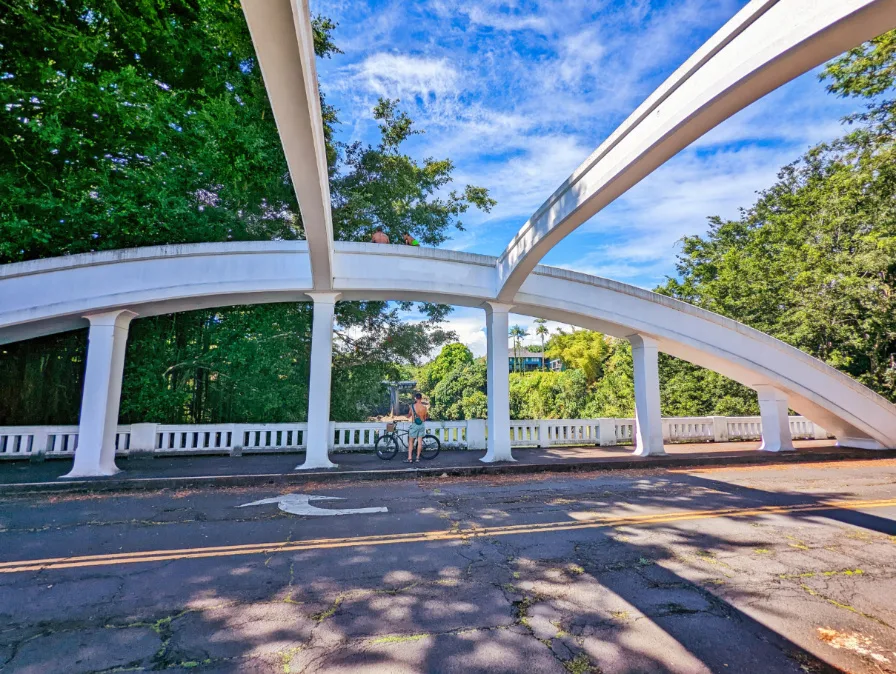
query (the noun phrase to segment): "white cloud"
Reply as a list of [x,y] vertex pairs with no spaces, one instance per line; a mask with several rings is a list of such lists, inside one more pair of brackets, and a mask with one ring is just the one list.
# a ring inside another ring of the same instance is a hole
[[[487,342],[484,311],[470,308],[457,308],[448,318],[444,327],[457,333],[459,342],[465,344],[472,352],[475,357],[485,356],[487,352]],[[508,325],[520,325],[529,333],[529,337],[523,341],[527,345],[540,344],[540,339],[536,337],[534,318],[526,316],[511,314]],[[552,321],[547,321],[546,326],[553,335],[560,328],[571,332],[573,326]],[[440,349],[435,349],[431,356],[436,357]],[[511,340],[508,336],[508,345]]]
[[378,95],[396,98],[419,96],[440,95],[455,92],[459,76],[457,72],[445,58],[438,59],[381,52],[368,57],[355,68],[354,81],[362,85],[369,91]]
[[843,130],[831,113],[831,108],[820,105],[820,87],[812,74],[735,116],[668,162],[576,231],[548,257],[547,262],[598,275],[630,281],[651,288],[673,273],[677,243],[684,235],[703,234],[707,229],[707,216],[737,218],[741,208],[749,207],[757,200],[757,192],[772,186],[780,168],[798,158],[810,145],[837,137]]
[[504,12],[498,11],[494,5],[490,6],[488,2],[461,8],[467,15],[472,23],[504,31],[510,31],[531,30],[543,33],[547,32],[549,28],[549,21],[545,16],[534,13],[517,12],[511,11]]
[[592,76],[601,71],[602,59],[607,51],[602,42],[600,29],[596,26],[588,26],[582,30],[564,37],[560,40],[559,55],[556,69],[560,79],[565,85],[578,85],[585,76]]
[[[524,221],[624,118],[704,40],[748,0],[594,0],[482,0],[472,3],[455,0],[409,3],[386,0],[385,5],[344,0],[315,0],[321,11],[339,21],[335,42],[351,53],[320,62],[322,90],[340,110],[342,140],[373,140],[378,132],[369,112],[377,96],[398,97],[424,135],[413,137],[407,150],[416,157],[450,158],[455,164],[456,185],[473,184],[488,187],[499,203],[490,215],[471,211],[462,218],[468,228],[447,244],[452,248],[499,254]],[[677,240],[683,235],[705,232],[707,215],[737,216],[737,208],[755,202],[755,191],[772,185],[779,167],[798,157],[808,146],[840,133],[837,120],[849,105],[825,94],[815,75],[808,75],[742,112],[701,139],[562,242],[545,262],[626,280],[650,287],[672,271]],[[481,327],[464,333],[485,350]]]
[[463,181],[491,185],[492,193],[498,204],[492,211],[490,219],[496,220],[508,217],[520,217],[520,225],[589,154],[590,149],[574,136],[557,134],[532,138],[525,149],[512,158],[484,166],[480,175],[463,174]]
[[[484,311],[471,309],[456,309],[448,318],[445,328],[457,332],[458,341],[466,345],[473,353],[477,357],[486,355],[487,347]],[[432,356],[438,355],[438,349]]]

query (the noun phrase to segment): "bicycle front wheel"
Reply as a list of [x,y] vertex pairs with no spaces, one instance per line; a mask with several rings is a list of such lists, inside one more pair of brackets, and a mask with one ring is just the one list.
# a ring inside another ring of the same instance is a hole
[[435,435],[427,434],[422,438],[423,444],[421,454],[421,458],[429,460],[436,458],[440,451],[440,441]]
[[398,444],[395,435],[391,433],[386,433],[377,438],[375,445],[376,454],[383,460],[390,460],[395,456],[398,451]]

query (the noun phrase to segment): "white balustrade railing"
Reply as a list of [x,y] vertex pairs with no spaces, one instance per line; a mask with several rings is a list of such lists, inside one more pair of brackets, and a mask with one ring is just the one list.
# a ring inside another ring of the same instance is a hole
[[626,443],[634,441],[635,429],[634,419],[613,419],[614,435],[614,439],[615,443]]
[[664,419],[662,423],[664,440],[672,442],[700,442],[716,440],[715,423],[712,417],[684,417]]
[[[428,432],[436,436],[443,447],[458,448],[466,448],[468,443],[467,421],[429,421],[426,426]],[[379,428],[383,428],[381,424],[378,424]],[[486,422],[482,421],[483,426]]]
[[536,420],[514,420],[510,421],[511,447],[538,447],[543,443],[539,433],[540,427],[540,422]]
[[272,424],[235,425],[231,435],[232,448],[240,448],[247,453],[286,450],[299,450],[305,448],[307,429],[307,423],[294,423]]
[[[20,427],[0,427],[0,459],[28,458],[35,455],[69,457],[73,456],[78,444],[78,426],[22,426]],[[119,426],[116,443],[118,453],[128,453],[130,442],[130,428],[126,426]]]
[[[118,427],[117,454],[151,453],[165,455],[192,454],[232,454],[301,451],[305,449],[307,423],[280,423],[276,424],[209,424],[187,425],[137,424]],[[634,442],[634,419],[604,419],[544,420],[513,420],[510,425],[511,445],[516,448],[534,447],[598,445],[607,446]],[[55,457],[72,457],[78,444],[78,426],[20,426],[16,427],[0,427],[0,459],[24,459],[34,456]],[[708,442],[756,440],[761,438],[761,417],[671,417],[662,419],[663,439],[668,442]],[[486,449],[486,422],[482,420],[462,421],[429,421],[426,430],[438,437],[443,446],[451,448]],[[361,451],[374,449],[377,437],[384,432],[385,423],[331,422],[331,448],[336,451]],[[826,431],[804,417],[789,417],[792,438],[797,439],[828,439]],[[406,429],[408,424],[399,422],[399,428]]]
[[762,426],[760,417],[735,417],[727,419],[727,433],[728,439],[732,441],[760,439]]

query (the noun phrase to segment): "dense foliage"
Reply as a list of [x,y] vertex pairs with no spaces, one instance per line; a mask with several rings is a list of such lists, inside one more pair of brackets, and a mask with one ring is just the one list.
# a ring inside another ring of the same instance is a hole
[[[510,372],[510,410],[512,419],[556,419],[569,418],[632,417],[634,413],[633,365],[629,342],[584,329],[569,333],[560,331],[546,342],[547,357],[561,360],[566,369],[560,371]],[[668,416],[737,415],[759,414],[754,392],[715,373],[662,354],[660,360],[661,398],[663,414]],[[432,417],[443,420],[487,418],[486,362],[484,358],[475,359],[466,347],[460,344],[447,344],[436,359],[418,370],[420,389],[429,396]]]
[[666,283],[663,292],[736,319],[791,344],[831,364],[891,400],[896,402],[896,151],[894,147],[894,104],[880,95],[892,91],[896,56],[893,34],[888,34],[830,64],[826,71],[832,93],[869,98],[868,110],[849,117],[857,126],[834,143],[819,145],[780,172],[778,182],[760,195],[760,199],[737,220],[712,219],[710,231],[704,236],[685,237],[678,265],[679,278]]
[[[242,10],[237,0],[176,0],[120,4],[112,0],[52,0],[48,2],[0,2],[0,129],[0,262],[152,244],[239,240],[301,239],[304,235],[293,189]],[[137,320],[131,326],[121,409],[123,420],[186,422],[295,420],[305,418],[311,312],[306,303],[220,309]],[[376,145],[334,143],[335,109],[324,105],[335,237],[365,241],[380,224],[394,241],[405,231],[426,244],[438,244],[470,206],[489,209],[493,203],[485,189],[471,186],[450,192],[453,167],[449,160],[415,160],[402,152],[402,144],[416,130],[395,101],[381,100],[374,111],[382,136]],[[370,302],[337,304],[338,333],[335,341],[333,418],[357,419],[382,402],[381,380],[394,378],[403,364],[412,363],[452,336],[438,327],[449,308],[422,304],[427,320],[413,325],[400,321],[400,306]],[[0,352],[0,378],[6,386],[0,400],[0,423],[71,423],[76,421],[86,340],[84,331],[5,346]],[[315,20],[315,50],[321,58],[337,53],[331,21]]]

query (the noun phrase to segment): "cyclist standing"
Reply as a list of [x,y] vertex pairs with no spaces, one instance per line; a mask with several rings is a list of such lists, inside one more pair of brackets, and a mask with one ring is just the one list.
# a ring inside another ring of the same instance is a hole
[[[425,426],[425,422],[428,416],[428,411],[426,406],[422,401],[422,394],[417,392],[414,397],[414,402],[411,404],[408,416],[411,421],[409,432],[408,449],[408,457],[405,463],[412,463],[420,460],[423,444],[423,438],[426,433]],[[413,455],[414,440],[417,440],[417,451],[416,460]]]

